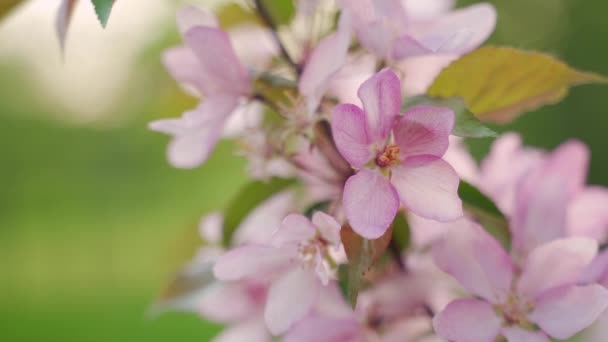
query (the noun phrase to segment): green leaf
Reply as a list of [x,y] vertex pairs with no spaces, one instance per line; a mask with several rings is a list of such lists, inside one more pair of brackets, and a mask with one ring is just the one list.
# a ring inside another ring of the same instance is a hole
[[94,6],[96,14],[101,25],[105,28],[107,24],[111,11],[113,5],[115,1],[116,0],[91,0]]
[[458,193],[463,203],[463,208],[467,213],[484,227],[484,229],[500,242],[508,252],[511,246],[511,235],[509,229],[508,222],[506,218],[492,200],[485,195],[474,186],[467,182],[461,180],[458,190]]
[[552,56],[536,52],[529,52],[507,47],[485,46],[463,56],[444,69],[436,78],[427,92],[429,96],[444,98],[462,97],[472,112],[481,120],[502,123],[509,122],[523,113],[540,107],[544,105],[557,103],[565,97],[571,86],[589,83],[608,83],[608,79],[598,74],[580,71],[570,67]]
[[245,186],[229,204],[224,212],[223,243],[225,246],[229,246],[233,235],[239,225],[246,216],[261,203],[272,196],[272,195],[281,191],[295,183],[294,179],[273,178],[268,181],[255,181],[250,183]]
[[340,232],[341,240],[344,246],[348,261],[347,294],[347,298],[352,307],[355,308],[359,292],[362,286],[365,274],[372,268],[381,257],[388,246],[392,235],[392,228],[389,228],[384,235],[377,239],[371,240],[366,239],[355,233],[347,223],[342,228]]
[[493,137],[497,136],[496,132],[484,125],[467,107],[463,99],[461,98],[435,98],[423,95],[407,98],[403,101],[402,110],[404,111],[413,107],[423,105],[445,107],[447,107],[453,110],[455,114],[455,122],[452,134],[457,136],[464,137],[478,138],[487,137]]
[[328,200],[325,201],[317,202],[311,205],[304,211],[304,215],[310,218],[312,218],[313,214],[318,211],[326,211],[329,206],[332,202]]
[[216,13],[220,27],[224,29],[229,29],[240,25],[247,24],[255,24],[260,25],[263,23],[259,16],[254,11],[239,4],[231,2],[224,5],[220,7]]
[[285,25],[289,23],[293,17],[295,13],[295,8],[294,1],[290,0],[260,0],[263,5],[266,9],[274,24],[278,26]]
[[410,233],[411,235],[410,227],[406,218],[404,212],[398,212],[392,224],[392,240],[396,245],[400,251],[402,251],[408,248],[410,244],[411,238]]
[[188,268],[177,273],[155,301],[148,313],[150,315],[154,317],[166,311],[187,307],[195,299],[194,296],[199,295],[200,291],[216,281],[213,272],[213,263],[200,265],[197,269]]
[[4,0],[0,1],[0,19],[4,18],[7,15],[18,5],[24,2],[26,2],[22,0]]

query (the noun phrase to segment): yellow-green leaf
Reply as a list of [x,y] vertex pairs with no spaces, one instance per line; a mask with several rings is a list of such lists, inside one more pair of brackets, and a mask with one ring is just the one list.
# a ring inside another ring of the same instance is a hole
[[444,69],[429,88],[428,95],[443,98],[462,97],[471,111],[481,120],[502,123],[509,122],[521,114],[547,104],[554,104],[564,98],[571,86],[589,83],[608,83],[608,78],[594,73],[579,71],[551,56],[537,52],[529,52],[507,47],[485,46],[463,56]]
[[218,20],[221,27],[225,29],[229,29],[240,25],[247,24],[251,24],[262,25],[262,21],[257,13],[253,10],[236,3],[231,2],[224,5],[219,8],[216,14]]
[[0,19],[4,18],[7,15],[11,12],[11,10],[21,3],[26,2],[22,0],[0,0]]

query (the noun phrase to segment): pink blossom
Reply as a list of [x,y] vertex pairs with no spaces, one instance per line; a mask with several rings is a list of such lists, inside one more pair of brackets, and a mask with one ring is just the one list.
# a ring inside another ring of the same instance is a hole
[[301,95],[305,97],[306,101],[307,112],[311,114],[315,112],[329,85],[331,78],[344,66],[347,57],[352,35],[351,28],[351,17],[348,10],[343,10],[340,15],[337,31],[322,39],[311,54],[303,70],[298,86]]
[[218,28],[214,17],[191,6],[186,6],[178,12],[177,19],[186,45],[168,50],[165,54],[163,60],[169,71],[176,80],[192,87],[200,94],[206,96],[195,109],[185,112],[181,118],[160,120],[150,123],[150,129],[171,135],[173,138],[168,147],[168,159],[173,166],[183,168],[193,168],[205,162],[219,139],[223,128],[230,115],[240,104],[242,99],[250,94],[251,88],[248,71],[240,62],[233,48],[227,33]]
[[274,334],[282,334],[297,321],[309,313],[316,302],[322,287],[328,284],[332,275],[325,260],[328,248],[340,246],[339,232],[341,227],[332,217],[321,212],[316,212],[310,222],[305,216],[297,214],[288,215],[283,221],[281,227],[273,236],[270,244],[245,245],[231,250],[219,258],[214,268],[214,273],[217,278],[224,281],[231,281],[245,279],[257,279],[272,280],[265,307],[264,317],[269,330]]
[[388,61],[395,61],[410,57],[439,53],[454,53],[459,54],[470,51],[480,45],[493,31],[496,20],[495,10],[491,5],[483,3],[452,11],[446,13],[447,5],[445,1],[429,0],[384,0],[380,1],[366,0],[344,0],[342,5],[352,11],[355,31],[361,45],[378,57]]
[[462,216],[461,202],[457,195],[458,176],[449,164],[441,159],[449,144],[448,137],[454,125],[454,112],[447,108],[424,106],[416,107],[400,115],[401,103],[399,78],[391,71],[386,69],[373,76],[362,84],[358,93],[365,109],[351,104],[342,104],[335,107],[331,123],[333,134],[338,150],[357,172],[346,181],[343,194],[343,206],[346,217],[355,231],[366,238],[378,238],[387,230],[401,204],[418,215],[441,221],[452,220]]
[[449,230],[447,234],[433,246],[432,253],[435,261],[440,268],[454,277],[467,291],[479,299],[459,299],[450,303],[434,319],[434,328],[440,336],[453,341],[494,341],[496,337],[502,335],[509,341],[549,341],[548,336],[560,339],[566,339],[592,324],[608,306],[608,290],[598,284],[578,285],[579,276],[597,254],[597,243],[591,239],[580,237],[559,239],[538,245],[520,263],[510,257],[495,240],[478,225],[471,223]]
[[264,305],[267,296],[268,288],[267,284],[250,280],[245,280],[237,282],[217,282],[204,289],[203,293],[197,302],[197,312],[207,320],[223,324],[227,327],[218,335],[213,338],[212,342],[236,342],[241,341],[264,342],[272,342],[272,336],[268,331],[262,318]]

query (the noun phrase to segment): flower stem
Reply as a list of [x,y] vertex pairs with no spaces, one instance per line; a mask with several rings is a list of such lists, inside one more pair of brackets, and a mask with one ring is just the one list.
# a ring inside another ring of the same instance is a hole
[[301,76],[302,70],[301,66],[292,59],[281,40],[278,34],[277,26],[272,19],[268,11],[264,5],[261,0],[254,0],[255,6],[263,22],[267,25],[270,30],[280,50],[281,54],[286,61],[295,71],[299,78],[300,74]]

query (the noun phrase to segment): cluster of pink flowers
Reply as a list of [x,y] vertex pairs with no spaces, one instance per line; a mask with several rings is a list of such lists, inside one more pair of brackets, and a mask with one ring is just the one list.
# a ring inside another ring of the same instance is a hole
[[[239,152],[249,160],[249,176],[261,184],[280,178],[294,181],[258,204],[236,227],[227,227],[220,213],[210,215],[200,223],[204,245],[186,269],[193,274],[207,271],[215,276],[179,306],[198,312],[204,318],[227,326],[214,341],[272,341],[277,335],[290,342],[320,341],[333,342],[385,341],[528,342],[568,339],[592,325],[608,309],[608,252],[601,251],[608,239],[608,188],[585,185],[590,153],[582,142],[567,141],[551,152],[523,147],[518,135],[511,133],[499,137],[478,167],[459,138],[450,136],[456,124],[454,109],[432,105],[403,107],[404,99],[423,91],[446,64],[481,45],[493,31],[497,13],[489,3],[453,10],[451,0],[343,0],[330,10],[322,1],[299,1],[293,24],[280,32],[261,0],[253,3],[265,27],[224,31],[212,14],[192,6],[181,8],[177,20],[185,45],[169,49],[162,58],[169,72],[190,93],[200,98],[199,106],[177,118],[151,122],[150,129],[171,135],[167,158],[174,167],[193,168],[204,164],[223,135],[238,140]],[[486,223],[468,210],[458,193],[461,178],[476,187],[499,207],[511,243],[503,244],[487,231]],[[310,29],[338,14],[340,19],[321,38]],[[405,247],[396,242],[398,234],[407,235],[410,242]],[[248,41],[246,52],[238,49],[238,41]],[[394,223],[406,217],[409,228]],[[356,306],[349,296],[355,287]]]

